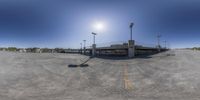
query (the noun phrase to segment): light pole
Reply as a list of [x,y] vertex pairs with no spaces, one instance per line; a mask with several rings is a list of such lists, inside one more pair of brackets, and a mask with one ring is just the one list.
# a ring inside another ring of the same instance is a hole
[[133,57],[135,56],[135,44],[133,39],[132,38],[132,30],[134,23],[130,23],[130,27],[129,25],[130,31],[130,40],[128,40],[128,57],[132,58]]
[[131,23],[129,27],[130,27],[130,40],[132,40],[132,30],[134,23]]
[[82,43],[80,43],[81,47],[80,53],[82,54]]
[[86,49],[85,44],[86,46],[86,40],[83,40],[84,44],[84,55],[86,53]]
[[168,49],[170,49],[170,45],[171,46],[169,41],[168,44]]
[[165,46],[165,50],[167,48],[166,45],[167,41],[163,41]]
[[96,52],[96,48],[95,39],[95,35],[97,35],[97,33],[92,32],[93,36],[93,40],[92,51],[92,55],[95,56]]
[[158,45],[158,50],[160,53],[160,41],[161,35],[159,34],[157,35]]
[[85,46],[86,40],[83,40],[84,44],[84,48]]
[[95,44],[95,35],[97,35],[97,33],[92,32],[93,36],[93,44]]

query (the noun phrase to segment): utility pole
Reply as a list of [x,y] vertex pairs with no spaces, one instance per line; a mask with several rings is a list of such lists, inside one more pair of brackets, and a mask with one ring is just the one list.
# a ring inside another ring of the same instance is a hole
[[84,44],[84,54],[86,54],[86,40],[83,40]]

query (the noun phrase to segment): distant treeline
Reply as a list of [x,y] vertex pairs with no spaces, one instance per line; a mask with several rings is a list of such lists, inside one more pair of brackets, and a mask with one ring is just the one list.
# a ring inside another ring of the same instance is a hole
[[200,50],[200,47],[194,47],[191,49],[196,50]]
[[17,51],[17,48],[15,47],[10,47],[6,48],[0,48],[1,51]]

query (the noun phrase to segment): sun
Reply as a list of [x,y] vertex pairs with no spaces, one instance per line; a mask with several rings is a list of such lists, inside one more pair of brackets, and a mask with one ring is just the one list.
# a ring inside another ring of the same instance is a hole
[[105,26],[106,25],[102,22],[97,22],[94,24],[94,28],[97,30],[104,30]]

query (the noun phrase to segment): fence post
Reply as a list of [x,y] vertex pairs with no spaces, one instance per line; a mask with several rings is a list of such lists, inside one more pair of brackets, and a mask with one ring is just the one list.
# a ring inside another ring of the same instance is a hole
[[135,45],[134,40],[129,40],[128,43],[128,57],[132,58],[133,57],[135,56]]

